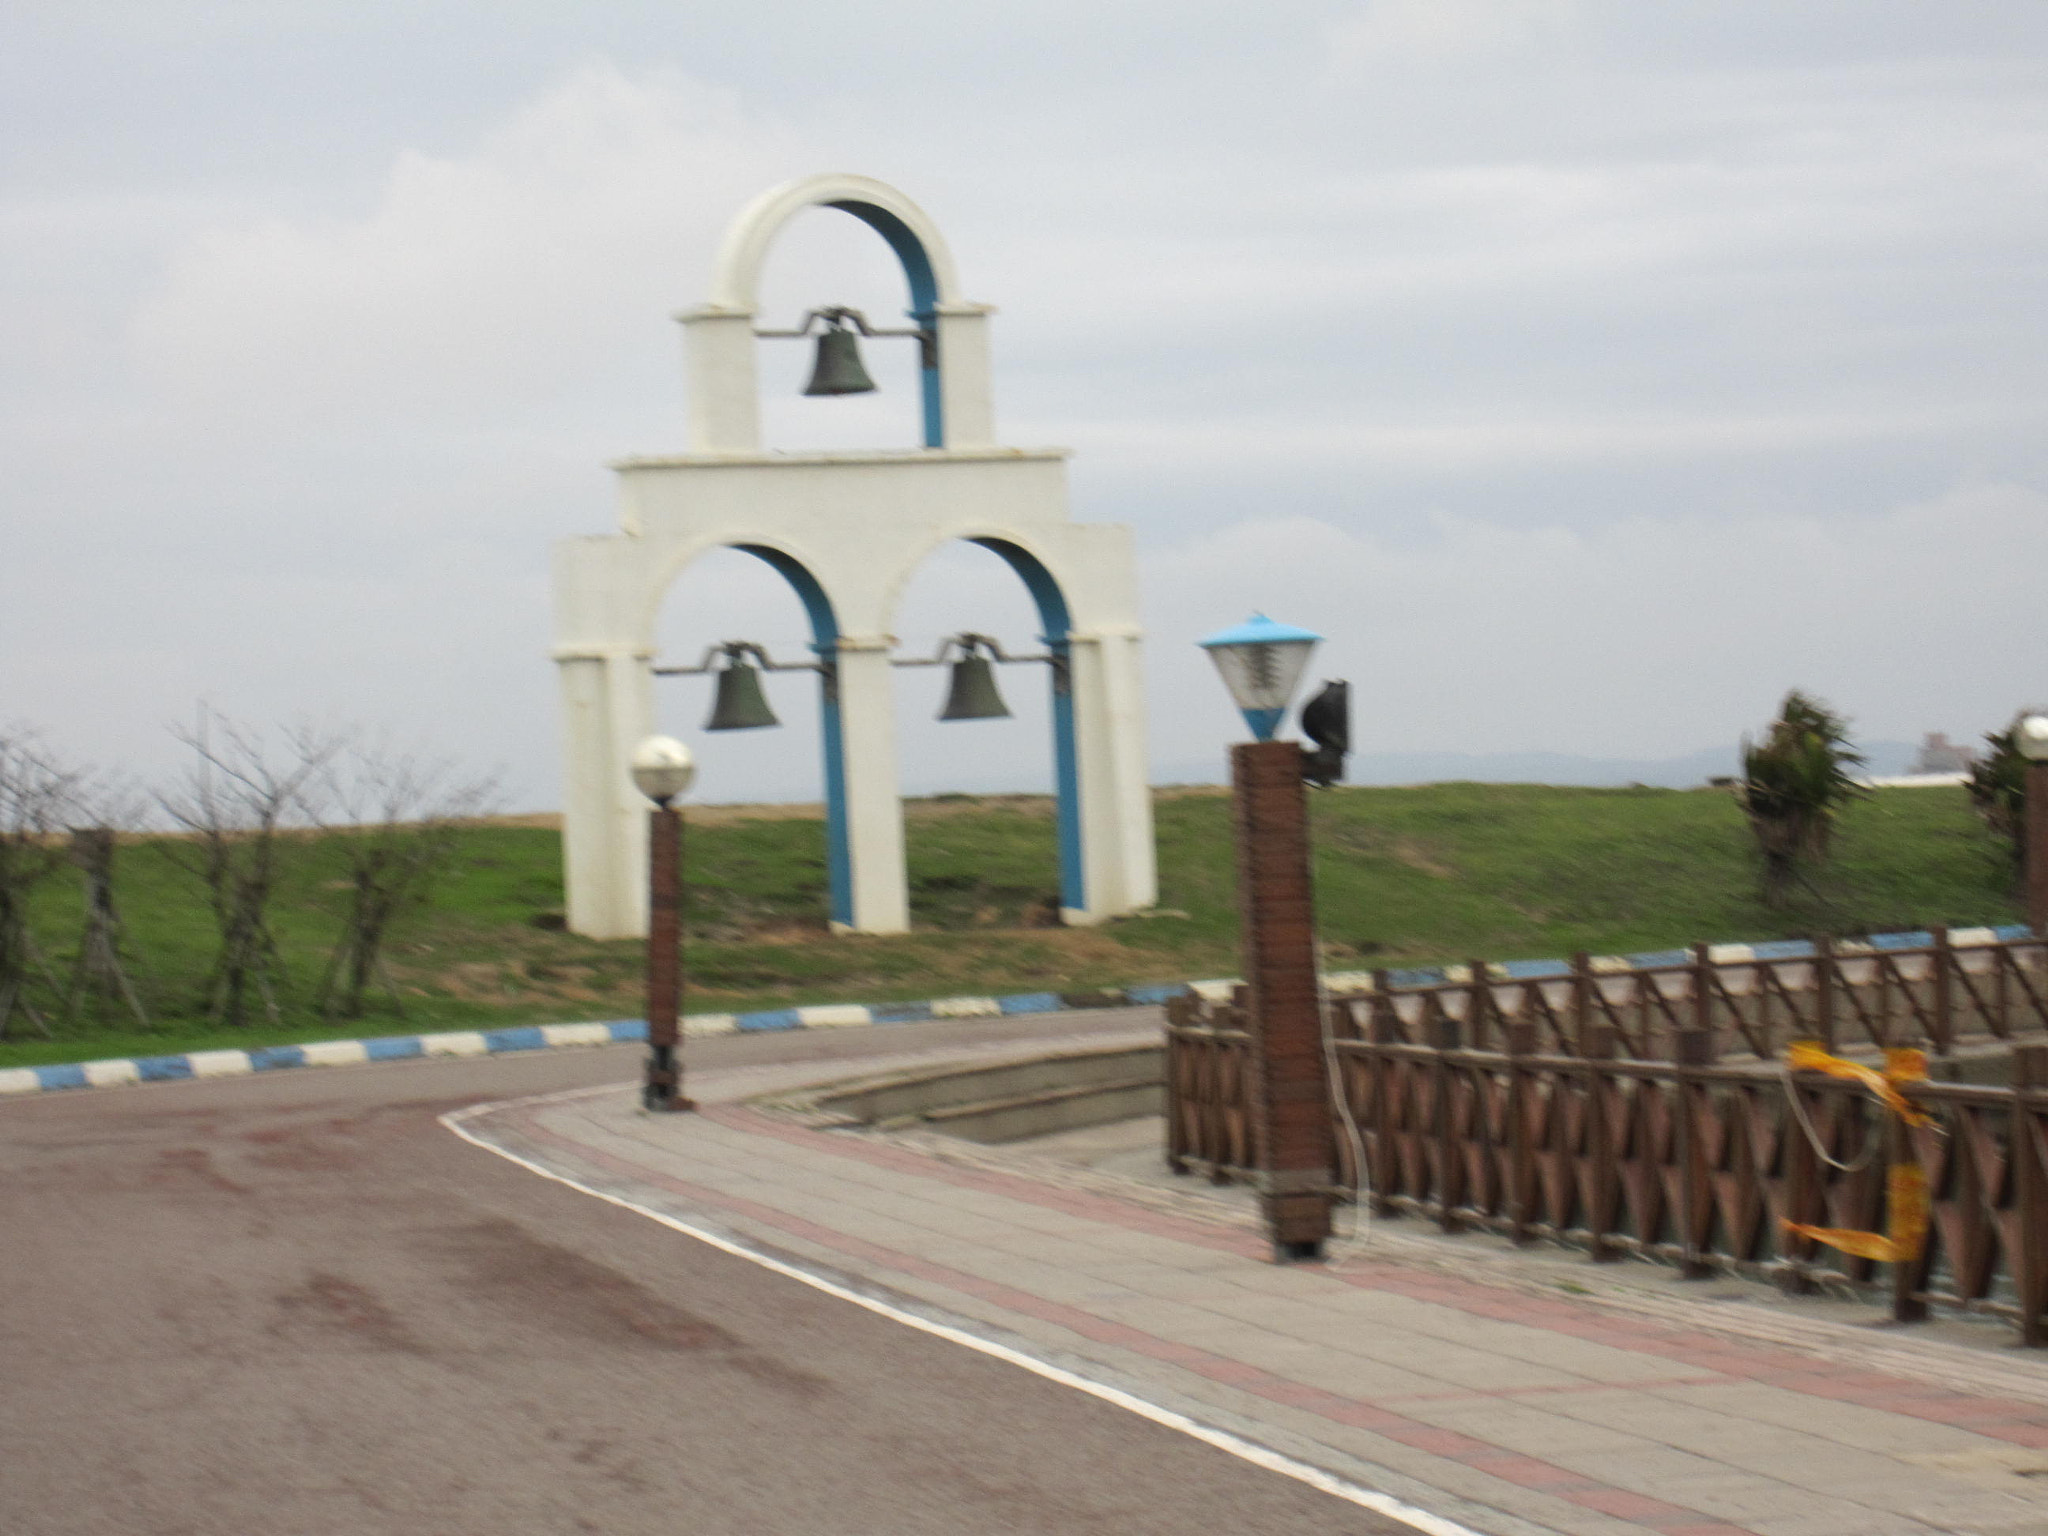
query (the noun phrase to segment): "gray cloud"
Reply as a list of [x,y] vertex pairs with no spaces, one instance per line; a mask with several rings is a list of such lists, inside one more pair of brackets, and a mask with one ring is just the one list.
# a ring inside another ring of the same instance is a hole
[[[2043,556],[2048,15],[2026,5],[1684,5],[1394,0],[1272,6],[1258,29],[1221,4],[994,7],[970,19],[939,5],[537,7],[29,7],[1,52],[0,433],[14,495],[0,590],[0,714],[38,720],[78,753],[153,768],[167,753],[159,727],[203,692],[234,714],[365,719],[506,768],[523,803],[552,802],[555,742],[543,577],[549,542],[610,525],[606,460],[678,445],[682,399],[672,312],[698,298],[723,224],[762,185],[822,168],[859,169],[902,184],[949,231],[970,293],[998,304],[998,403],[1011,441],[1072,443],[1078,514],[1133,524],[1146,555],[1157,761],[1213,758],[1234,725],[1191,639],[1260,606],[1330,634],[1321,672],[1351,675],[1374,749],[1679,755],[1755,725],[1787,685],[1816,687],[1878,735],[1978,731],[2048,687],[2027,573]],[[931,726],[935,677],[905,674],[905,776],[915,789],[1018,783],[1045,771],[1035,683],[1017,678],[1011,724]],[[776,313],[830,299],[891,313],[903,300],[885,251],[851,220],[813,213],[777,248],[765,292]],[[770,576],[734,555],[683,577],[663,637],[678,654],[731,633],[796,646],[798,610]],[[885,392],[857,401],[799,401],[800,347],[770,354],[767,422],[781,444],[907,442],[907,359],[878,356]],[[898,631],[917,646],[971,622],[1028,642],[1031,613],[1004,571],[971,550],[933,564],[908,597]],[[803,679],[778,681],[788,730],[720,740],[705,756],[708,797],[815,794]],[[689,729],[703,699],[664,684],[667,719]]]

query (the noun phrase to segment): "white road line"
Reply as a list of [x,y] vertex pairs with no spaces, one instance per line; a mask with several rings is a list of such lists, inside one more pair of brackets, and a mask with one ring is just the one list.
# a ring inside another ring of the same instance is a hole
[[[1406,1525],[1429,1536],[1483,1536],[1470,1528],[1380,1492],[1349,1482],[1323,1470],[1120,1389],[958,1327],[928,1319],[852,1289],[832,1279],[660,1211],[582,1183],[513,1152],[468,1129],[466,1121],[508,1106],[489,1103],[446,1114],[438,1122],[462,1139],[549,1180],[647,1218],[680,1233],[904,1325],[963,1346],[1077,1390],[1260,1466]],[[554,1100],[616,1090],[582,1089],[543,1097]]]

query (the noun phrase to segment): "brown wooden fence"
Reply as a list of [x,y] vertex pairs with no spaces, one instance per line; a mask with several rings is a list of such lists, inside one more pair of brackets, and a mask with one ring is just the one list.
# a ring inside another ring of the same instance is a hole
[[[1463,980],[1410,988],[1387,986],[1331,1004],[1332,1052],[1346,1110],[1333,1182],[1347,1192],[1359,1184],[1354,1147],[1363,1151],[1366,1195],[1378,1215],[1423,1215],[1446,1230],[1491,1229],[1520,1244],[1545,1239],[1577,1245],[1601,1261],[1635,1253],[1674,1262],[1691,1275],[1726,1269],[1766,1275],[1792,1290],[1884,1283],[1899,1319],[1924,1317],[1930,1304],[1990,1313],[2013,1320],[2028,1345],[2048,1343],[2048,996],[2038,940],[1952,948],[1939,933],[1923,949],[1716,964],[1702,946],[1686,965],[1604,976],[1581,960],[1565,978]],[[1168,1010],[1168,1156],[1174,1168],[1228,1180],[1251,1166],[1246,1084],[1249,1042],[1238,1007],[1184,997]],[[1778,1067],[1785,1043],[1818,1038],[1843,1051],[1914,1043],[1935,1052],[1935,1077],[2006,1072],[2009,1083],[1928,1082],[1911,1090],[1935,1126],[1903,1130],[1855,1084]],[[1925,1167],[1933,1202],[1929,1240],[1918,1262],[1881,1267],[1785,1233],[1782,1222],[1885,1231],[1887,1163],[1910,1155]]]

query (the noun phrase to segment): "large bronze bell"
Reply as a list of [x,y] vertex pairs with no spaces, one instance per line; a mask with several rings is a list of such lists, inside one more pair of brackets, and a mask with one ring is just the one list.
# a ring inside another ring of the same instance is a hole
[[833,396],[876,391],[877,387],[866,370],[859,353],[856,332],[833,324],[819,335],[812,377],[802,393],[807,396]]
[[765,698],[758,667],[733,657],[724,669],[717,673],[714,706],[704,728],[708,731],[740,730],[776,726],[780,723]]
[[937,718],[942,721],[1008,718],[1011,714],[998,693],[992,664],[985,656],[969,651],[953,664],[947,698]]

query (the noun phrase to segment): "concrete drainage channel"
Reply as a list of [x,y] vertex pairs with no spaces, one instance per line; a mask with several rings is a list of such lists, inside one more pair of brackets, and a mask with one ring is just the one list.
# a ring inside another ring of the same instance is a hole
[[1158,1045],[1058,1052],[989,1064],[905,1071],[826,1084],[765,1100],[763,1106],[804,1113],[814,1127],[840,1126],[889,1131],[919,1128],[979,1143],[999,1144],[1160,1114],[1164,1107],[1164,1049]]

